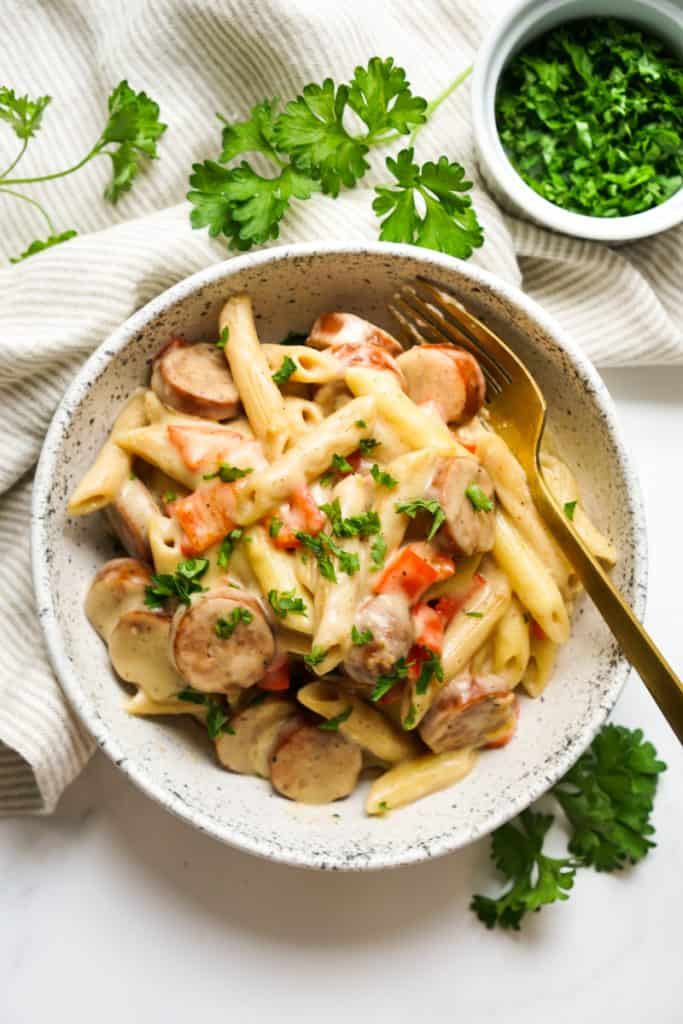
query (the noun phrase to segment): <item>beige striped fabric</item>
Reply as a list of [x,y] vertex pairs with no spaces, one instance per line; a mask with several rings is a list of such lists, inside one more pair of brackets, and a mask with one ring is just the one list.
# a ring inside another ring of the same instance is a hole
[[[226,257],[224,245],[190,229],[185,195],[191,162],[218,154],[221,130],[215,112],[237,120],[264,96],[292,97],[306,83],[329,75],[342,82],[373,55],[391,56],[406,69],[415,90],[430,99],[471,62],[480,38],[505,0],[334,0],[201,0],[4,0],[0,10],[1,49],[0,82],[21,93],[53,95],[42,128],[21,164],[22,174],[44,174],[78,162],[102,131],[108,92],[122,78],[156,98],[169,128],[160,145],[161,156],[114,209],[100,198],[109,173],[108,160],[98,160],[73,176],[25,189],[48,206],[60,231],[75,227],[80,237],[11,268],[5,261],[45,232],[39,214],[29,205],[0,193],[0,323],[0,553],[3,574],[0,676],[0,813],[49,812],[90,754],[91,742],[72,717],[42,653],[31,593],[27,533],[32,469],[53,410],[76,368],[113,328],[154,295],[194,271]],[[486,232],[486,244],[474,257],[477,263],[524,288],[552,311],[599,365],[683,361],[680,303],[681,230],[616,251],[556,236],[502,215],[477,181],[469,122],[468,85],[453,95],[419,136],[416,153],[423,159],[445,153],[463,163],[475,180],[474,200]],[[377,238],[377,223],[371,211],[372,184],[382,179],[384,155],[375,153],[366,185],[333,201],[319,197],[298,206],[287,221],[280,241]],[[0,121],[0,168],[9,164],[17,151],[13,133]]]

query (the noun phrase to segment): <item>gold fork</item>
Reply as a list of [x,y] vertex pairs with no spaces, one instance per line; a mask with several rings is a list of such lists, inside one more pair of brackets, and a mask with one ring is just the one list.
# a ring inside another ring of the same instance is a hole
[[505,343],[480,321],[467,311],[454,296],[419,277],[415,284],[402,287],[389,308],[409,340],[414,343],[452,342],[472,352],[478,360],[487,382],[487,405],[491,424],[512,449],[525,470],[532,496],[542,517],[632,666],[636,669],[678,738],[683,744],[683,685],[596,559],[590,553],[551,493],[544,479],[540,459],[540,447],[546,420],[547,406],[539,387],[524,365]]

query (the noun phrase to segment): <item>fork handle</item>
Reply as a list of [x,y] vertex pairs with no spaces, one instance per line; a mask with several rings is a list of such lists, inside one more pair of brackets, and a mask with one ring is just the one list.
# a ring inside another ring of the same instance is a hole
[[593,602],[619,644],[625,656],[638,673],[681,743],[683,744],[683,684],[666,660],[601,566],[588,551],[574,529],[556,503],[538,469],[531,486],[532,493],[542,515],[567,559],[574,569]]

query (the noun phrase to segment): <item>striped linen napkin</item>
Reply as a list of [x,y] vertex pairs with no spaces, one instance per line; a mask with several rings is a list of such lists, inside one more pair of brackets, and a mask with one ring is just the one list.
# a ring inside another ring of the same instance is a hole
[[[219,152],[219,126],[214,113],[238,119],[265,96],[293,97],[304,84],[329,75],[342,82],[373,55],[394,56],[418,94],[431,98],[471,62],[481,36],[505,2],[473,0],[282,0],[205,0],[199,5],[177,0],[137,0],[105,4],[98,0],[60,0],[47,4],[6,0],[0,16],[4,51],[0,83],[32,95],[48,93],[55,97],[20,169],[29,175],[73,165],[100,134],[108,93],[124,77],[157,100],[168,129],[160,144],[161,157],[114,209],[100,199],[109,163],[97,160],[75,176],[31,188],[30,196],[47,201],[60,229],[77,228],[79,237],[0,273],[0,556],[5,582],[0,600],[3,638],[0,662],[0,813],[48,813],[87,760],[93,745],[71,714],[42,652],[30,580],[27,530],[32,472],[47,425],[63,391],[83,360],[123,319],[172,283],[226,256],[224,245],[190,229],[185,195],[190,164]],[[475,181],[474,202],[486,233],[486,244],[472,257],[476,263],[523,288],[553,313],[598,365],[683,363],[679,270],[683,260],[683,228],[618,250],[560,237],[503,215],[477,181],[469,122],[469,88],[467,83],[447,101],[418,137],[417,156],[422,160],[445,153],[463,163]],[[378,226],[371,210],[371,186],[382,175],[384,155],[375,155],[365,185],[333,202],[317,196],[289,215],[280,240],[376,239]],[[0,194],[0,266],[44,231],[34,208]],[[0,167],[15,156],[15,137],[0,130]]]

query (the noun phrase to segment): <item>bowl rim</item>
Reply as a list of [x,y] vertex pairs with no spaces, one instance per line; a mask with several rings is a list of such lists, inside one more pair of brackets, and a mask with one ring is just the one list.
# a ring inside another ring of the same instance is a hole
[[377,852],[368,860],[338,858],[335,862],[323,851],[297,848],[241,834],[217,824],[212,817],[195,810],[161,782],[151,779],[141,767],[127,758],[111,728],[96,713],[65,650],[49,584],[49,556],[45,510],[64,434],[88,387],[150,321],[206,284],[224,280],[229,289],[229,279],[243,270],[301,257],[367,255],[416,259],[434,272],[456,270],[528,314],[569,358],[581,381],[590,387],[604,419],[629,495],[629,510],[638,542],[633,551],[632,586],[636,616],[643,618],[648,578],[646,525],[640,485],[616,418],[614,405],[604,382],[583,352],[536,302],[486,270],[446,255],[405,244],[375,243],[306,242],[278,246],[215,263],[180,281],[151,300],[120,325],[97,347],[72,380],[57,408],[47,432],[35,474],[32,498],[30,543],[33,581],[39,617],[50,663],[71,708],[98,745],[127,777],[156,802],[199,830],[242,851],[296,867],[320,869],[371,870],[417,863],[450,853],[487,834],[534,802],[571,767],[604,723],[625,685],[631,669],[622,653],[616,656],[611,690],[598,705],[573,744],[567,744],[552,765],[500,811],[479,826],[440,835],[434,842],[393,847],[390,853]]
[[[473,133],[478,160],[483,169],[483,176],[501,191],[505,198],[537,224],[555,231],[584,240],[607,243],[629,242],[656,234],[674,227],[683,221],[683,187],[663,203],[637,214],[612,218],[602,218],[568,211],[537,194],[517,172],[505,153],[497,128],[495,114],[495,97],[500,76],[521,36],[531,29],[549,9],[566,11],[566,17],[557,24],[562,24],[586,15],[572,17],[572,10],[582,0],[519,0],[494,24],[484,39],[475,57],[471,91]],[[659,12],[683,32],[683,8],[677,8],[668,0],[632,0],[642,12]],[[598,13],[594,17],[612,17],[626,21],[634,19],[634,13]]]

